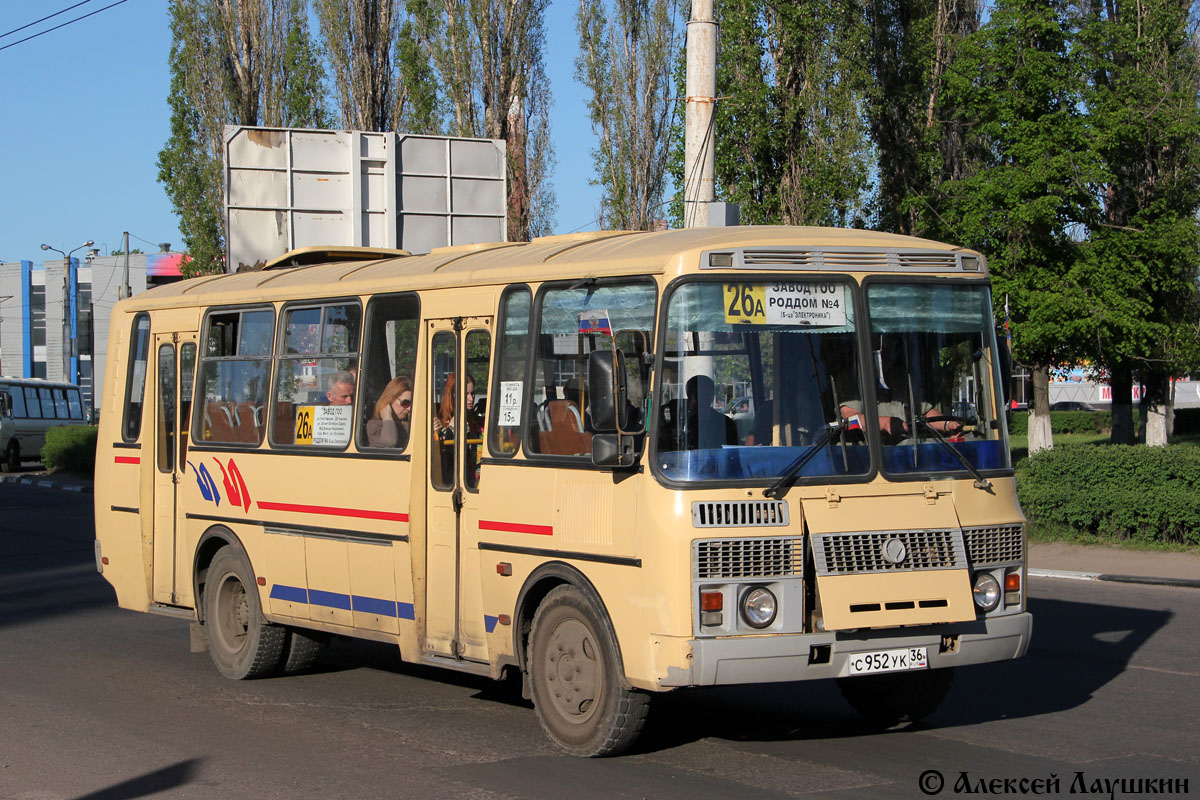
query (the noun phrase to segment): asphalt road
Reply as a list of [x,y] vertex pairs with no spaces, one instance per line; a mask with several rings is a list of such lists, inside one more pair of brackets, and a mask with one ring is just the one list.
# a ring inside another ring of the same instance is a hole
[[561,755],[544,739],[531,708],[511,685],[405,664],[391,646],[340,641],[324,652],[314,672],[285,678],[233,683],[219,676],[206,655],[190,653],[185,623],[117,609],[112,591],[93,569],[91,496],[3,483],[0,487],[0,797],[4,800],[121,800],[144,797],[259,799],[437,797],[518,798],[775,798],[820,793],[823,797],[919,798],[938,784],[930,769],[942,775],[942,797],[955,796],[964,779],[977,792],[986,780],[993,794],[1020,794],[1021,780],[1044,780],[1042,796],[1106,796],[1101,780],[1188,779],[1190,792],[1200,795],[1200,672],[1195,645],[1200,639],[1200,590],[1040,579],[1032,584],[1035,636],[1030,655],[1021,661],[962,669],[944,707],[919,726],[879,733],[863,725],[828,682],[681,692],[657,698],[648,730],[633,755],[590,762]]

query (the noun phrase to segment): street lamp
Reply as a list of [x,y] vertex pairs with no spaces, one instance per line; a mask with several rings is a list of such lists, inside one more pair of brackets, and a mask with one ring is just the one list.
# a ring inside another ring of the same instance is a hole
[[71,358],[76,355],[77,342],[73,332],[72,315],[74,311],[74,301],[70,293],[70,263],[71,255],[75,252],[92,246],[95,242],[89,239],[79,246],[65,253],[61,250],[44,243],[40,245],[43,251],[55,251],[64,257],[63,300],[63,370],[64,380],[68,380],[72,383],[76,382],[71,374]]

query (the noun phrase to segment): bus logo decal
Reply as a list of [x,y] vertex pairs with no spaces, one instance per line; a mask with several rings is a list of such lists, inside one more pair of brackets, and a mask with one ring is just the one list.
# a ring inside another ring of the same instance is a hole
[[219,507],[221,498],[215,483],[202,461],[198,467],[189,461],[188,465],[192,467],[193,475],[194,473],[203,498],[207,501],[214,502]]
[[230,502],[236,506],[242,506],[245,513],[249,512],[251,501],[249,492],[240,472],[232,458],[228,460],[227,465],[222,465],[219,459],[215,457],[213,459],[221,470],[226,494]]

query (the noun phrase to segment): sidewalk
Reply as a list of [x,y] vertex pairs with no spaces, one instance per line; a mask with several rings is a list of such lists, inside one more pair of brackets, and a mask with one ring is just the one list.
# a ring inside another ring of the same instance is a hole
[[34,472],[6,473],[0,474],[0,483],[14,483],[22,485],[56,489],[74,492],[91,494],[93,490],[93,483],[92,479],[61,472],[50,474],[40,470]]
[[1052,577],[1131,582],[1200,587],[1200,554],[1128,550],[1098,546],[1079,545],[1066,543],[1029,543],[1029,574],[1034,577]]
[[[1029,543],[1029,576],[1035,577],[1141,583],[1200,588],[1200,554],[1128,550],[1107,547],[1061,543]],[[52,474],[38,471],[13,474],[0,474],[0,483],[6,482],[89,494],[93,492],[93,480],[61,472]]]

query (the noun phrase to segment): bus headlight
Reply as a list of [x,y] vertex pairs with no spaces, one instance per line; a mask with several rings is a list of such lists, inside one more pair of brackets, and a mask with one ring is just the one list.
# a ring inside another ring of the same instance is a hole
[[758,586],[749,588],[743,595],[741,602],[741,614],[746,623],[752,627],[758,629],[766,628],[775,620],[778,606],[775,595],[765,587]]
[[976,576],[973,589],[974,602],[979,609],[985,612],[989,612],[996,608],[1001,598],[1001,590],[998,581],[989,573],[984,572]]

